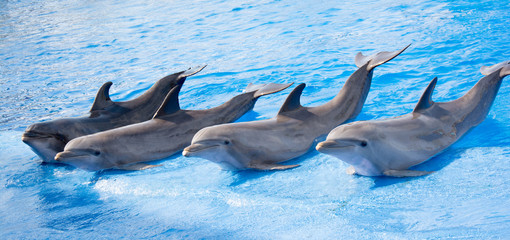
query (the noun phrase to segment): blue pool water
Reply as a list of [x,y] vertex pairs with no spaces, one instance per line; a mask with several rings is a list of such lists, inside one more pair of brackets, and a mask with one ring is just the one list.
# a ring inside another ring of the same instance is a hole
[[[209,64],[203,72],[187,80],[181,92],[181,107],[189,109],[203,109],[217,106],[244,89],[248,83],[307,83],[301,102],[308,106],[320,105],[332,98],[355,69],[354,56],[359,50],[368,54],[399,49],[412,42],[411,47],[400,56],[375,70],[372,87],[358,120],[386,118],[411,112],[428,82],[436,75],[439,79],[434,95],[435,101],[448,101],[460,97],[482,77],[478,68],[510,59],[509,2],[505,1],[434,1],[430,0],[402,1],[357,1],[350,3],[329,0],[321,1],[228,1],[224,0],[202,1],[58,1],[0,0],[0,79],[2,94],[0,101],[0,238],[7,239],[122,238],[315,239],[507,239],[510,234],[510,84],[505,80],[486,120],[453,146],[415,169],[438,171],[428,176],[403,179],[358,177],[345,174],[348,165],[339,160],[313,151],[290,162],[302,167],[280,172],[229,172],[206,160],[175,155],[161,162],[162,167],[136,172],[108,171],[93,173],[61,165],[41,164],[39,159],[21,140],[22,131],[32,123],[59,118],[86,115],[97,90],[105,81],[113,81],[112,99],[128,100],[148,89],[156,80],[168,74],[201,64]],[[238,121],[265,119],[274,116],[290,90],[262,97],[251,111]]]

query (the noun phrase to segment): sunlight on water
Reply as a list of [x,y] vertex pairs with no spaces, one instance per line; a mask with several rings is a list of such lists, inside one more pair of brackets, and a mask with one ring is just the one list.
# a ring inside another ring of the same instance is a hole
[[[53,119],[86,115],[100,86],[105,82],[112,81],[111,96],[114,101],[124,101],[140,95],[161,77],[202,64],[209,64],[205,70],[186,81],[180,94],[181,108],[204,109],[219,105],[244,90],[249,83],[307,83],[301,101],[306,106],[321,105],[333,97],[356,68],[353,57],[360,51],[368,55],[381,51],[393,51],[411,43],[411,47],[400,56],[375,70],[370,92],[358,120],[389,118],[411,112],[432,77],[440,78],[433,96],[435,101],[448,101],[459,98],[481,78],[480,67],[510,60],[508,24],[510,5],[504,1],[379,1],[359,1],[352,3],[333,1],[137,1],[21,1],[0,1],[0,83],[2,87],[0,130],[0,236],[5,239],[123,238],[312,239],[506,239],[510,234],[510,168],[508,162],[510,155],[510,112],[507,102],[510,86],[505,80],[486,120],[447,150],[415,168],[437,172],[424,177],[405,179],[360,177],[345,174],[346,164],[314,150],[290,162],[302,167],[280,172],[229,172],[206,160],[175,155],[161,162],[162,167],[136,172],[112,170],[94,173],[62,165],[45,164],[20,140],[22,132],[29,124]],[[243,116],[241,122],[274,117],[290,89],[260,98],[252,111]]]

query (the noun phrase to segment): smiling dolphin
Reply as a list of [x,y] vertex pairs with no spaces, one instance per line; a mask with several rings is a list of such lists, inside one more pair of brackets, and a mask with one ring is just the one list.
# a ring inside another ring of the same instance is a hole
[[184,149],[183,156],[195,156],[207,159],[217,163],[224,169],[239,170],[250,168],[261,170],[281,170],[295,167],[299,165],[282,165],[277,163],[297,157],[307,152],[316,138],[328,133],[332,129],[342,123],[357,116],[361,110],[370,88],[374,68],[392,59],[405,50],[408,46],[401,50],[393,52],[381,52],[367,58],[360,53],[355,57],[355,62],[359,69],[354,72],[345,83],[344,86],[334,98],[325,104],[317,107],[303,107],[300,103],[300,96],[306,84],[301,84],[292,91],[281,108],[277,116],[271,119],[257,121],[227,124],[220,125],[204,128],[195,135],[192,141],[192,145]]
[[168,95],[158,111],[151,120],[74,139],[66,145],[64,151],[56,155],[55,160],[59,162],[69,164],[90,171],[113,168],[129,170],[142,170],[159,165],[149,165],[142,162],[160,159],[171,156],[188,145],[196,132],[205,127],[217,124],[235,121],[247,112],[252,109],[258,98],[265,95],[278,92],[287,88],[293,84],[272,84],[249,85],[244,93],[236,96],[220,106],[205,110],[181,110],[179,104],[178,95],[182,85],[176,86]]
[[490,67],[482,67],[481,71],[485,76],[461,98],[448,102],[433,102],[431,97],[438,78],[433,79],[426,89],[418,103],[411,113],[395,118],[384,120],[360,121],[340,126],[331,131],[324,142],[319,143],[316,148],[320,152],[334,156],[352,165],[348,172],[368,176],[377,176],[382,175],[398,177],[418,176],[425,175],[431,172],[408,170],[408,168],[423,162],[445,149],[459,139],[469,130],[483,121],[488,113],[500,87],[503,78],[510,74],[510,60]]
[[169,75],[157,81],[153,86],[140,96],[133,100],[121,102],[114,102],[110,99],[109,92],[112,83],[108,82],[103,85],[98,92],[90,111],[90,115],[85,117],[60,119],[33,124],[27,128],[22,137],[22,141],[31,147],[32,150],[45,162],[55,162],[54,158],[57,153],[63,151],[66,144],[71,140],[78,137],[127,125],[144,121],[151,119],[155,112],[156,112],[170,90],[177,85],[179,81],[184,81],[187,77],[195,74],[201,71],[205,66],[200,66],[195,68]]

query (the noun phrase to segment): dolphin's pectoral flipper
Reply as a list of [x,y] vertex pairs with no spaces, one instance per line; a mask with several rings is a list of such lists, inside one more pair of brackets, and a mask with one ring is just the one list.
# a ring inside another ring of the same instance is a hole
[[194,75],[199,72],[203,70],[207,65],[203,65],[203,66],[200,65],[193,68],[190,68],[187,70],[183,72],[178,76],[180,77],[188,77]]
[[287,88],[293,84],[294,83],[284,84],[278,84],[274,83],[264,84],[259,84],[255,85],[251,83],[246,87],[246,88],[244,92],[253,92],[255,91],[254,97],[256,98],[262,96],[278,92],[283,90]]
[[492,73],[501,69],[500,73],[500,77],[504,77],[505,76],[510,75],[510,61],[506,61],[490,66],[482,66],[480,69],[481,74],[485,75],[489,75]]
[[356,66],[360,68],[369,62],[368,69],[369,71],[378,66],[387,62],[391,60],[400,54],[410,46],[410,44],[403,48],[403,49],[391,52],[384,51],[370,56],[364,56],[360,51],[355,57],[355,62]]
[[294,168],[299,166],[301,165],[283,165],[275,163],[267,163],[261,162],[263,163],[254,163],[249,165],[249,168],[251,168],[264,171],[273,170],[284,170]]
[[98,91],[95,99],[90,110],[90,112],[103,109],[113,104],[113,103],[110,98],[109,94],[109,90],[112,84],[113,83],[109,81],[109,82],[104,83]]
[[117,167],[119,169],[131,171],[145,170],[151,168],[162,166],[161,164],[156,165],[152,165],[143,163],[135,163],[137,164],[125,165]]
[[387,170],[382,173],[386,176],[395,177],[415,177],[427,175],[432,173],[435,171],[425,171],[407,170]]

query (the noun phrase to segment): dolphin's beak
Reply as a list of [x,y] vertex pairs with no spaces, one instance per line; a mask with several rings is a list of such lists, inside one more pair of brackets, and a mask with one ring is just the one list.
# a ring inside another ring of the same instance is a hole
[[60,152],[58,153],[57,153],[54,159],[55,161],[60,162],[70,153],[68,152]]
[[182,155],[185,157],[190,157],[191,155],[190,151],[188,151],[188,148],[190,147],[187,147],[183,150]]
[[330,140],[326,140],[326,141],[321,142],[317,144],[316,149],[317,151],[322,152],[320,151],[330,147],[331,146],[333,146],[337,143],[335,142]]
[[27,144],[35,140],[35,141],[40,140],[45,141],[49,140],[53,141],[60,142],[65,145],[67,141],[65,137],[61,135],[41,132],[31,131],[25,131],[22,136],[22,141]]
[[182,153],[183,156],[188,157],[192,156],[193,154],[197,152],[202,151],[209,148],[215,147],[218,145],[210,145],[195,143],[185,148]]
[[70,151],[63,151],[65,152],[60,152],[56,154],[55,159],[55,161],[60,162],[64,162],[66,159],[80,157],[85,156],[90,154],[78,153]]
[[29,137],[27,137],[24,135],[22,135],[22,139],[21,140],[26,144],[28,144],[29,140]]
[[352,143],[342,142],[338,142],[334,140],[327,140],[317,144],[316,149],[317,151],[321,152],[325,152],[328,150],[329,150],[348,147],[353,146]]
[[25,144],[26,143],[34,136],[30,136],[33,135],[29,132],[24,132],[22,136],[22,140]]
[[51,138],[52,136],[48,134],[45,134],[37,132],[29,131],[27,131],[23,133],[22,137],[22,141],[26,143],[30,140],[32,139],[36,139]]

